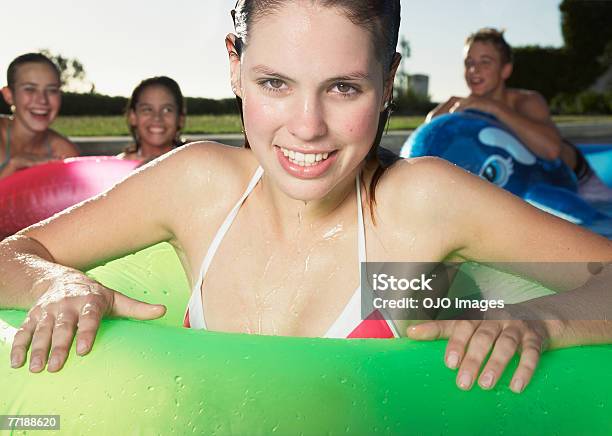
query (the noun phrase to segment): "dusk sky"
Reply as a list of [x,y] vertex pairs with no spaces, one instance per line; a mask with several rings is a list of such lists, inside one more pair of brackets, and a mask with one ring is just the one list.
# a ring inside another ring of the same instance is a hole
[[[0,49],[1,86],[5,85],[5,71],[11,60],[20,54],[45,48],[68,57],[78,58],[85,67],[88,79],[95,84],[98,93],[127,96],[140,80],[155,75],[167,75],[178,81],[185,95],[195,97],[223,98],[231,96],[226,55],[223,39],[233,29],[229,13],[236,0],[179,0],[172,2],[153,0],[41,0],[13,1],[2,4],[2,23],[3,39]],[[406,71],[430,75],[429,93],[436,102],[452,95],[464,95],[466,91],[462,76],[462,51],[464,38],[476,29],[486,26],[505,28],[507,40],[514,46],[526,45],[561,46],[559,0],[402,0],[402,21],[401,32],[411,43],[412,55],[405,63]]]

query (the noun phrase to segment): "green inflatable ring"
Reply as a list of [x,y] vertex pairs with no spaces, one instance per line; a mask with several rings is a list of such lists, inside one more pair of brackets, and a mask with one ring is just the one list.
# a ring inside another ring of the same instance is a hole
[[282,434],[437,434],[574,434],[612,435],[610,391],[612,387],[612,346],[593,346],[546,352],[530,386],[520,396],[511,392],[507,386],[516,358],[494,391],[484,391],[477,387],[466,393],[455,387],[455,374],[442,364],[445,342],[418,342],[407,340],[342,340],[259,336],[195,331],[180,327],[189,291],[187,281],[172,247],[162,243],[90,271],[91,275],[105,284],[142,300],[167,304],[169,311],[163,319],[145,323],[128,320],[104,320],[92,354],[81,358],[72,351],[64,369],[58,373],[30,374],[26,368],[14,370],[8,365],[11,336],[26,314],[19,311],[0,311],[0,414],[18,415],[49,414],[60,415],[61,434]]

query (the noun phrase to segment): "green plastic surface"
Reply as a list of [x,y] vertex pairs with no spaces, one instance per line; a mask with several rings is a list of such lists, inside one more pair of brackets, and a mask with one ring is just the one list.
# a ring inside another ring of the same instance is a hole
[[180,327],[189,291],[187,282],[172,247],[163,243],[93,270],[91,274],[109,286],[136,297],[169,305],[168,315],[159,321],[104,320],[92,353],[82,358],[72,353],[64,369],[58,373],[30,374],[25,367],[16,370],[9,367],[10,334],[12,327],[17,327],[26,314],[18,311],[0,311],[0,414],[60,414],[62,434],[178,434],[236,435],[306,434],[424,434],[509,435],[575,434],[612,435],[611,391],[612,385],[612,346],[593,346],[546,352],[530,386],[520,396],[508,390],[509,370],[494,390],[484,391],[477,387],[466,393],[455,387],[455,372],[444,367],[442,359],[446,342],[416,342],[405,339],[378,340],[374,339],[341,340],[258,336],[197,331]]

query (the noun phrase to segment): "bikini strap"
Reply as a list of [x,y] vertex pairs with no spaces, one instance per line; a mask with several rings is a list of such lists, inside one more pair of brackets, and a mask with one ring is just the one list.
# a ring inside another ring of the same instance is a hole
[[200,322],[204,320],[202,304],[200,296],[202,283],[212,261],[225,235],[236,217],[241,206],[257,184],[263,174],[263,168],[259,166],[250,181],[244,193],[236,203],[216,233],[207,251],[202,264],[197,281],[195,282],[189,307],[190,312],[189,316],[191,321],[191,328],[205,328],[205,325],[199,325]]
[[356,179],[357,207],[358,211],[358,257],[361,269],[361,263],[367,261],[366,249],[365,232],[365,228],[363,216],[361,190],[360,178],[358,175]]
[[53,151],[51,145],[49,132],[47,129],[46,136],[46,140],[45,142],[49,158],[53,158]]
[[7,122],[7,132],[5,148],[5,156],[4,160],[0,165],[0,170],[4,169],[4,168],[8,163],[10,159],[10,122]]
[[[359,274],[360,286],[355,294],[351,299],[345,310],[353,310],[360,314],[361,310],[360,306],[362,297],[360,293],[367,292],[371,293],[373,292],[367,279],[364,283],[361,279],[363,277],[362,273],[363,263],[367,262],[366,242],[365,233],[365,225],[363,215],[360,177],[357,176],[356,181],[356,185],[358,208],[358,246],[359,268]],[[395,337],[398,338],[400,337],[399,333],[395,324],[384,310],[379,310],[379,312]],[[341,317],[345,315],[342,313]]]
[[219,247],[222,240],[236,217],[241,206],[257,184],[263,174],[263,168],[259,166],[250,181],[245,191],[228,215],[217,232],[208,250],[203,262],[199,278],[200,282],[206,273],[210,265],[215,254]]

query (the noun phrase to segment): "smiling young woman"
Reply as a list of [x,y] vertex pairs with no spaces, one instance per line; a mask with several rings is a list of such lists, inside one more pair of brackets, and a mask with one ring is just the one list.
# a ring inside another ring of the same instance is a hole
[[[32,308],[13,344],[12,365],[21,366],[31,348],[30,370],[41,372],[50,356],[49,371],[61,369],[76,330],[78,353],[90,351],[101,317],[108,315],[149,319],[164,315],[164,306],[144,304],[101,285],[77,271],[104,259],[120,256],[160,241],[169,241],[178,252],[193,288],[184,324],[219,331],[277,335],[387,338],[408,335],[415,339],[450,338],[445,358],[448,367],[458,368],[457,385],[470,390],[486,360],[480,385],[488,389],[495,385],[511,357],[520,349],[522,359],[511,384],[518,393],[529,383],[543,347],[610,341],[612,333],[606,321],[578,322],[567,299],[576,298],[593,319],[605,319],[610,296],[597,288],[581,288],[591,275],[585,266],[560,277],[546,270],[531,273],[537,280],[560,282],[559,288],[576,290],[509,307],[494,320],[433,322],[408,328],[407,322],[387,320],[372,312],[362,320],[360,308],[360,264],[366,260],[383,262],[460,260],[491,261],[606,261],[612,259],[611,242],[531,207],[519,199],[440,160],[428,158],[401,161],[384,170],[375,157],[400,56],[395,51],[399,27],[399,0],[330,0],[317,2],[240,0],[233,14],[237,33],[226,37],[232,88],[240,99],[248,148],[237,149],[214,143],[194,143],[173,151],[140,170],[108,192],[40,225],[33,226],[0,244],[0,306]],[[510,318],[521,310],[545,311],[552,319],[527,322]]]
[[4,99],[11,107],[14,114],[10,117],[0,117],[0,178],[5,177],[21,169],[51,160],[67,158],[80,155],[77,146],[48,127],[57,117],[61,104],[61,85],[59,71],[52,61],[39,53],[30,53],[18,57],[11,62],[7,71],[7,84],[1,91]]
[[165,76],[159,76],[143,80],[134,90],[127,106],[126,115],[129,128],[133,138],[133,143],[126,148],[118,157],[126,159],[140,160],[146,162],[156,158],[183,144],[180,135],[185,122],[186,110],[184,99],[179,86],[175,80]]

